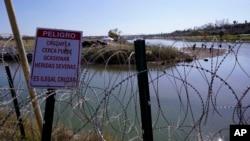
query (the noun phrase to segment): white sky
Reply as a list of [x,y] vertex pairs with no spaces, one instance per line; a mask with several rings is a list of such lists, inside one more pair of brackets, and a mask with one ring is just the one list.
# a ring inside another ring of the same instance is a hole
[[[181,30],[195,27],[196,26],[201,26],[208,23],[215,23],[216,20],[227,19],[231,24],[235,20],[242,23],[246,20],[250,23],[250,0],[39,0],[12,0],[16,15],[17,20],[21,34],[35,36],[36,28],[39,27],[63,29],[76,30],[83,31],[83,35],[89,36],[102,35],[107,35],[108,31],[111,29],[117,28],[122,31],[121,35],[134,34],[140,34],[167,33],[177,30]],[[7,33],[12,34],[4,2],[4,0],[0,0],[0,34]]]

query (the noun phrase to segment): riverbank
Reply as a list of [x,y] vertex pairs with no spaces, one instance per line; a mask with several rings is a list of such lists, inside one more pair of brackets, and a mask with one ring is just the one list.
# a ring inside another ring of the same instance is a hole
[[184,47],[186,48],[181,48],[180,51],[194,58],[195,59],[203,59],[212,58],[217,56],[221,56],[227,52],[227,49],[210,48],[197,48],[193,49],[192,47]]
[[[135,64],[135,53],[134,48],[132,44],[121,44],[113,42],[109,42],[108,46],[102,47],[104,46],[98,46],[94,48],[83,48],[82,57],[82,63],[97,64],[107,64],[111,65],[116,64]],[[166,64],[180,62],[184,61],[187,62],[193,61],[192,57],[182,52],[178,51],[178,49],[174,47],[164,47],[150,46],[146,46],[146,59],[148,63],[162,64],[160,65]]]
[[[226,53],[227,49],[213,48],[214,49],[208,48],[202,48],[198,47],[194,48],[192,47],[188,47],[182,48],[178,50],[177,48],[173,47],[148,46],[146,47],[146,58],[148,63],[162,65],[175,63],[182,62],[190,62],[196,59],[202,59],[209,58],[222,55]],[[135,64],[134,48],[133,44],[112,42],[109,42],[105,45],[99,44],[99,45],[88,47],[83,47],[82,50],[82,61],[81,59],[82,64],[107,64],[111,65],[116,64]],[[8,53],[2,53],[0,60],[3,61],[14,61],[18,62],[18,54],[14,53]],[[31,53],[27,53],[27,59],[31,63],[33,54]]]

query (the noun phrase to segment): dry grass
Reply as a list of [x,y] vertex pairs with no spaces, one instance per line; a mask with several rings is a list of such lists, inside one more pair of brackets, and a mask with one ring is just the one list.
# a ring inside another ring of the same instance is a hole
[[[16,116],[14,111],[12,112],[11,112],[8,110],[0,110],[0,122],[1,126],[0,131],[0,140],[7,140],[5,141],[12,140],[20,140],[22,139],[19,128]],[[23,116],[21,117],[23,122],[25,133],[25,139],[29,141],[34,140],[34,141],[39,140],[41,138],[38,127],[33,120],[28,118],[28,117]]]
[[[27,53],[28,52],[32,52],[34,50],[35,40],[33,39],[26,39],[28,40],[23,40],[24,47]],[[15,42],[16,41],[12,40],[11,41],[10,40],[6,46],[6,48],[11,48],[16,46]],[[1,40],[0,42],[2,43],[1,46],[1,48],[3,44],[7,42],[7,40]]]
[[34,50],[35,42],[35,40],[33,39],[29,39],[27,40],[23,40],[23,42],[26,52],[30,52]]
[[[22,139],[19,128],[15,113],[8,110],[1,109],[0,112],[0,140],[5,141],[13,140],[14,141],[18,140],[33,141],[40,141],[41,139],[41,133],[40,135],[39,129],[34,119],[29,118],[31,117],[24,116],[20,117],[22,118],[25,132],[25,137],[26,138]],[[102,139],[94,132],[95,131],[89,130],[84,132],[84,131],[78,134],[74,134],[72,130],[69,128],[63,125],[58,125],[55,127],[53,127],[52,135],[52,141],[98,141]],[[104,134],[104,138],[108,141],[114,141],[114,140],[111,135],[107,134]]]
[[[85,63],[88,62],[88,63],[101,64],[107,63],[110,64],[133,64],[135,63],[134,50],[134,46],[133,44],[125,43],[113,42],[109,42],[107,46],[105,47],[101,46],[101,45],[93,47],[87,48],[83,48],[83,54],[82,56]],[[184,53],[179,52],[177,48],[173,47],[168,47],[150,46],[146,46],[146,57],[148,62],[162,64],[171,63],[188,60],[186,59],[191,57],[190,56],[184,55],[182,54]]]

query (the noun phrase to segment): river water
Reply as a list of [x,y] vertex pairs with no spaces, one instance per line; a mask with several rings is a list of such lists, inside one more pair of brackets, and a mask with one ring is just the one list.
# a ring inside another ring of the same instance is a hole
[[[190,63],[179,63],[172,67],[160,66],[149,66],[148,70],[153,126],[154,140],[205,140],[216,139],[229,140],[229,124],[237,124],[241,121],[249,124],[249,119],[250,111],[246,108],[250,102],[250,92],[248,92],[250,84],[250,59],[249,55],[250,49],[250,43],[245,43],[194,42],[148,39],[145,44],[168,46],[174,46],[178,48],[185,47],[191,47],[194,43],[198,47],[205,45],[209,48],[212,44],[216,48],[220,46],[229,50],[225,55],[208,59],[208,61],[200,60],[196,60]],[[81,130],[93,128],[101,131],[106,132],[118,140],[122,139],[126,140],[133,139],[137,140],[141,134],[140,121],[140,111],[136,72],[134,66],[115,65],[92,65],[86,66],[82,66],[80,88],[76,90],[57,90],[57,97],[55,115],[54,119],[71,127],[76,133]],[[8,63],[15,78],[15,86],[19,88],[19,98],[27,98],[26,86],[19,63]],[[8,88],[8,85],[3,63],[0,66],[0,82],[1,94],[4,94],[3,90]],[[1,106],[10,106],[3,101],[9,98],[1,96]],[[38,89],[38,95],[43,95],[46,90]],[[242,110],[240,115],[238,107],[241,102]],[[43,106],[45,100],[40,98],[40,104]]]

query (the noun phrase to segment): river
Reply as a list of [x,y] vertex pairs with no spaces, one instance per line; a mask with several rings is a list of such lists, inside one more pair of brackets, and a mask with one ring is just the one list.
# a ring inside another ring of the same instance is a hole
[[[146,44],[166,46],[174,46],[178,48],[185,47],[189,47],[195,44],[200,47],[204,44],[209,48],[212,44],[216,49],[220,44],[222,48],[230,49],[225,55],[208,59],[208,61],[198,60],[188,63],[181,62],[172,67],[158,66],[149,67],[148,71],[154,134],[154,140],[181,140],[185,139],[192,140],[205,140],[216,139],[229,140],[229,124],[238,124],[243,117],[243,123],[249,123],[250,110],[246,108],[250,102],[250,94],[249,90],[250,82],[250,56],[249,58],[250,47],[250,43],[216,42],[193,42],[166,40],[147,39]],[[82,130],[93,129],[102,131],[118,140],[122,139],[127,140],[138,139],[141,133],[140,123],[140,112],[136,72],[134,66],[115,65],[84,65],[81,69],[81,80],[79,89],[57,90],[55,117],[54,120],[69,126],[77,133]],[[19,88],[18,90],[19,97],[24,99],[28,97],[25,84],[20,66],[16,63],[8,63],[15,78],[15,86]],[[3,95],[8,87],[6,76],[3,64],[0,64],[0,82],[1,94]],[[7,104],[3,102],[9,99],[5,96],[1,96],[1,107],[8,106],[12,103]],[[42,89],[38,89],[38,95],[43,95],[46,90]],[[239,101],[243,107],[240,115],[238,106]],[[43,106],[45,100],[41,98],[38,102]],[[22,107],[27,109],[27,106]]]

